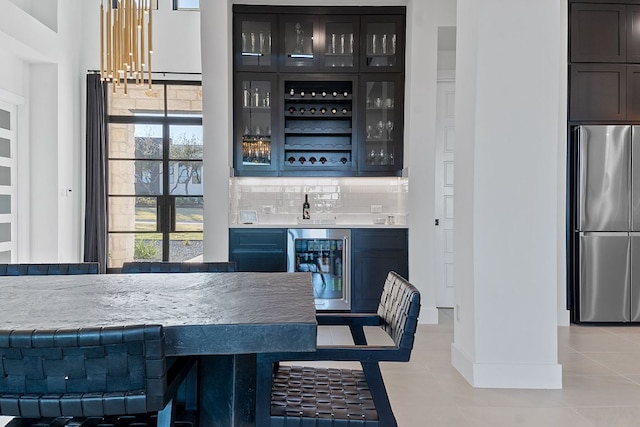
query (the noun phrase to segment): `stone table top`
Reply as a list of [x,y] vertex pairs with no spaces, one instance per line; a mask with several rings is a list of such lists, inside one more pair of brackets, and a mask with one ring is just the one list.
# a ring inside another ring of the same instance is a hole
[[0,324],[2,329],[46,329],[96,327],[141,324],[162,324],[165,332],[167,356],[179,355],[235,354],[288,351],[313,351],[316,347],[316,329],[315,310],[310,273],[172,273],[27,276],[0,276]]

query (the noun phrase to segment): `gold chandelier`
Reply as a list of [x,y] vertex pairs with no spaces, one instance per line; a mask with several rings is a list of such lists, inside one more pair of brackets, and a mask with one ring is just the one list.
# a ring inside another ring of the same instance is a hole
[[135,80],[136,87],[144,84],[144,74],[146,71],[148,84],[147,94],[153,95],[151,58],[153,50],[152,37],[153,18],[151,0],[107,0],[108,5],[105,9],[104,0],[101,0],[100,11],[100,72],[102,81],[112,82],[114,94],[118,87],[123,87],[125,96],[128,94],[128,79]]

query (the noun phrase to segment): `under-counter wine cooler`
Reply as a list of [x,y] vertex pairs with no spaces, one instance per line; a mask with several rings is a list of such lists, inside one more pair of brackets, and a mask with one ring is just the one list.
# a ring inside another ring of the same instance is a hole
[[288,229],[288,272],[311,272],[314,297],[317,310],[351,310],[350,261],[349,251],[351,229]]

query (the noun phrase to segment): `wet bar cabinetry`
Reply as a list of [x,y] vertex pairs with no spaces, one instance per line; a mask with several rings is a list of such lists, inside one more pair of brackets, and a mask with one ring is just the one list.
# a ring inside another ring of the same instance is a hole
[[386,275],[390,271],[395,271],[403,277],[408,278],[408,229],[371,229],[361,228],[352,230],[352,312],[373,312],[377,311]]
[[404,59],[405,7],[291,7],[234,5],[234,172],[236,176],[399,176],[402,172],[403,151]]
[[[408,230],[404,228],[351,228],[351,297],[352,301],[351,312],[373,312],[377,310],[385,279],[391,269],[408,279]],[[287,228],[231,228],[229,232],[229,260],[236,262],[236,270],[241,272],[258,271],[287,272]]]
[[272,228],[241,229],[232,227],[229,231],[229,261],[236,262],[236,271],[245,272],[287,272],[287,252],[286,229]]

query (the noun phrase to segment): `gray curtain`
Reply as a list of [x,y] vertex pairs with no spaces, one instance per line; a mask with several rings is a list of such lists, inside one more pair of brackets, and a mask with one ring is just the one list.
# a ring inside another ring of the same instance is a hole
[[107,261],[106,172],[107,155],[106,150],[106,118],[105,114],[106,100],[103,85],[98,74],[87,74],[87,83],[86,128],[86,200],[84,246],[84,262],[99,262],[99,273],[106,273]]

